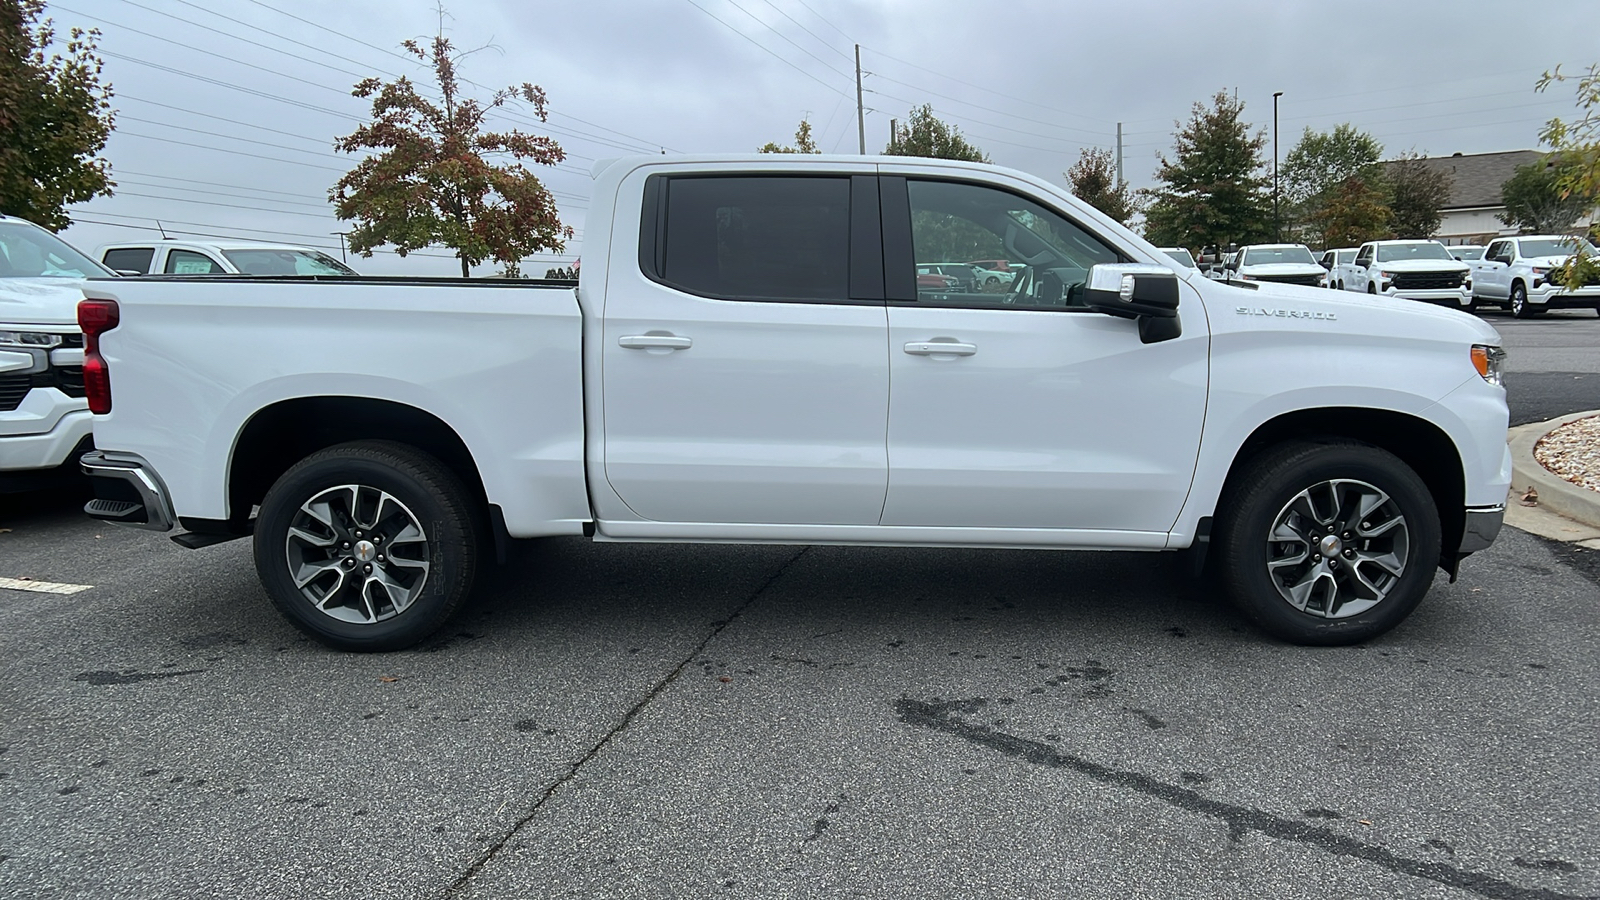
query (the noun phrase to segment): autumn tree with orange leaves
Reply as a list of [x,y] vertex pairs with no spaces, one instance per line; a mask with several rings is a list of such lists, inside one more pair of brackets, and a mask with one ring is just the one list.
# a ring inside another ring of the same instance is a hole
[[399,255],[438,244],[455,250],[466,278],[471,266],[492,258],[510,277],[520,275],[520,259],[543,250],[561,251],[575,232],[561,223],[552,195],[525,164],[554,165],[566,157],[554,139],[516,131],[484,131],[484,118],[514,100],[526,101],[541,123],[547,120],[547,97],[541,88],[529,83],[498,90],[485,102],[461,96],[457,66],[463,57],[442,34],[426,47],[411,39],[402,46],[433,71],[439,95],[438,101],[423,96],[412,81],[402,76],[389,83],[372,77],[355,84],[353,96],[372,99],[372,120],[334,143],[342,153],[370,152],[329,191],[339,219],[355,223],[348,236],[350,248],[368,257],[379,246],[391,244]]

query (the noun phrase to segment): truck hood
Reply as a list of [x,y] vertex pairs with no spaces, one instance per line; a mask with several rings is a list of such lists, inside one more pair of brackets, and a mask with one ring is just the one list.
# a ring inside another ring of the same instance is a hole
[[1471,268],[1465,263],[1453,260],[1404,260],[1392,262],[1372,263],[1372,269],[1394,273],[1439,272],[1467,272]]
[[1572,258],[1571,255],[1553,255],[1543,257],[1526,259],[1522,261],[1528,265],[1534,267],[1557,267],[1565,264]]
[[1241,276],[1246,274],[1259,277],[1312,276],[1320,276],[1326,273],[1320,265],[1313,263],[1271,263],[1269,264],[1252,264],[1241,266],[1238,271]]
[[1500,345],[1502,340],[1497,330],[1477,316],[1454,309],[1426,302],[1282,283],[1256,282],[1258,289],[1223,284],[1231,292],[1227,298],[1237,315],[1269,315],[1286,306],[1298,311],[1326,311],[1334,313],[1341,321],[1347,318],[1342,312],[1360,312],[1359,318],[1370,327],[1378,320],[1393,323],[1392,327],[1386,324],[1378,333],[1387,334],[1414,334],[1424,329],[1438,336],[1477,344]]
[[0,325],[48,325],[52,326],[77,325],[77,305],[84,297],[81,287],[83,279],[73,278],[49,277],[45,278],[0,278]]

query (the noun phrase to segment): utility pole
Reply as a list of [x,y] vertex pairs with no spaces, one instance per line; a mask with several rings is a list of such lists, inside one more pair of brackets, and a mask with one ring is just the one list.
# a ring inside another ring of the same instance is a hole
[[865,155],[864,113],[861,66],[860,61],[860,46],[856,43],[855,51],[856,87],[857,100],[858,122],[859,154]]
[[1283,95],[1283,91],[1273,92],[1273,144],[1274,150],[1273,173],[1274,232],[1274,240],[1281,242],[1281,222],[1279,204],[1279,186],[1278,163],[1279,155],[1278,132],[1278,114],[1279,98]]
[[1116,136],[1116,175],[1118,186],[1124,183],[1123,170],[1123,142],[1122,123],[1118,122]]

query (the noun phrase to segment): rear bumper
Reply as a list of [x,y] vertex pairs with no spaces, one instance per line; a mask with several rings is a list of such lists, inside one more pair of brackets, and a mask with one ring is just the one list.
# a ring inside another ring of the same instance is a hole
[[99,520],[164,532],[172,530],[176,521],[169,494],[159,476],[145,461],[135,456],[120,454],[113,458],[100,451],[84,454],[80,463],[84,472],[93,478],[97,498],[85,506],[86,514]]

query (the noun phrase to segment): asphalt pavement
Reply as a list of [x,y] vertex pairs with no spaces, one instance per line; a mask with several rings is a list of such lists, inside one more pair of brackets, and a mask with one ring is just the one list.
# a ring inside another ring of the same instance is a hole
[[[385,655],[337,654],[303,638],[274,613],[257,584],[247,541],[187,552],[160,535],[102,526],[78,514],[79,498],[59,494],[0,499],[0,576],[86,589],[64,594],[0,588],[0,896],[42,898],[199,897],[1284,897],[1567,898],[1600,896],[1600,748],[1593,716],[1600,682],[1600,554],[1508,529],[1450,585],[1442,574],[1418,611],[1394,632],[1359,648],[1309,649],[1274,643],[1185,577],[1177,558],[1127,553],[591,544],[570,538],[522,544],[456,624],[425,648]],[[1599,377],[1600,318],[1572,312],[1526,322],[1492,316],[1510,348],[1513,420],[1593,399],[1553,376]]]

